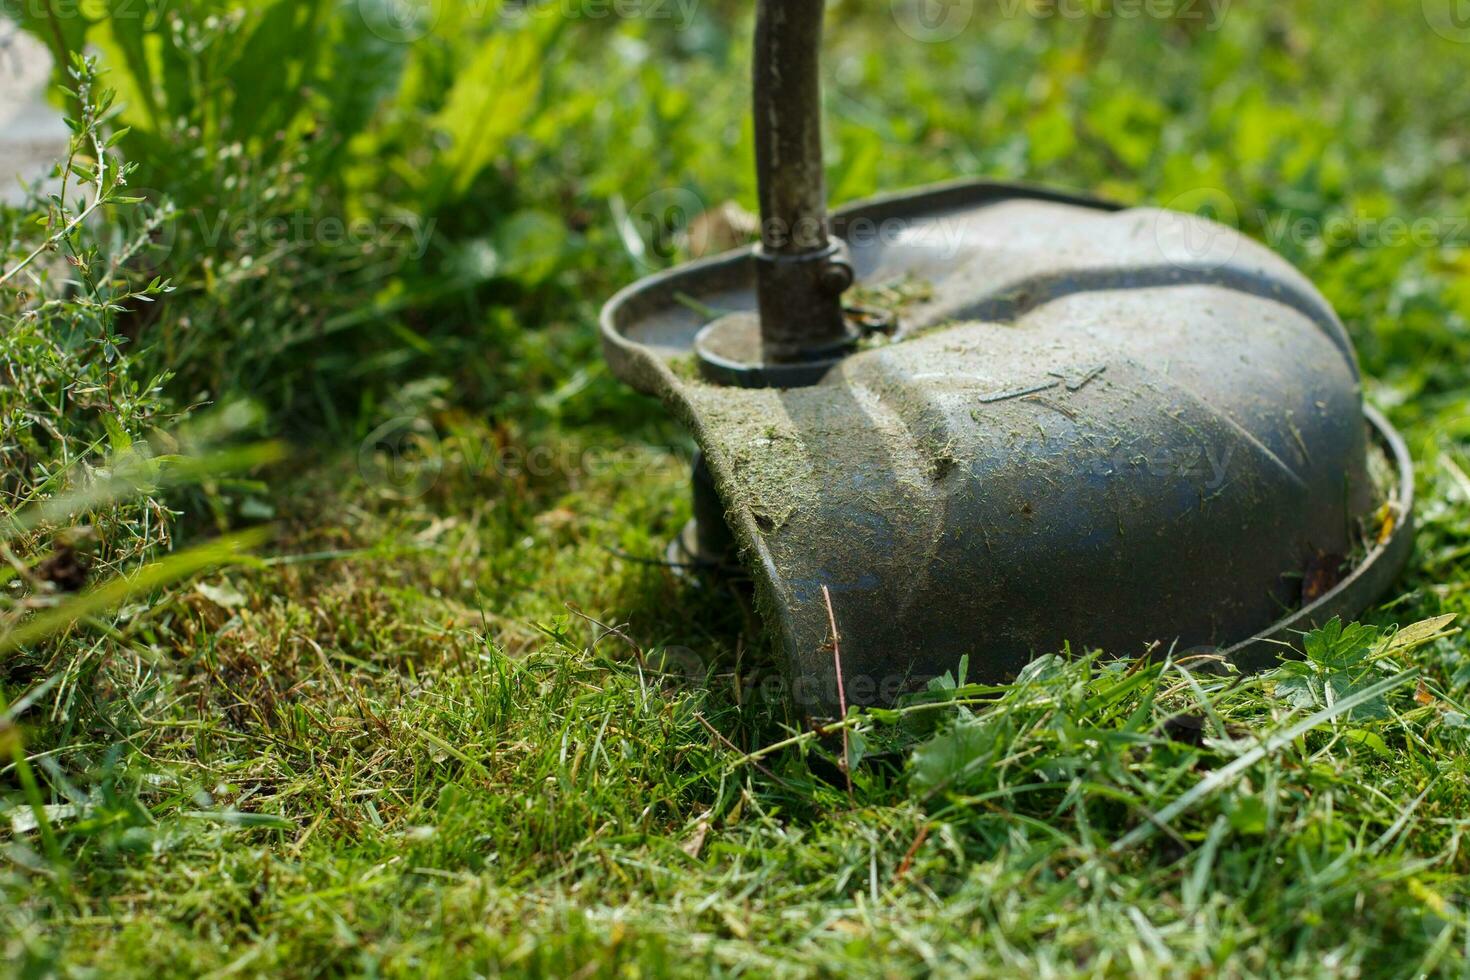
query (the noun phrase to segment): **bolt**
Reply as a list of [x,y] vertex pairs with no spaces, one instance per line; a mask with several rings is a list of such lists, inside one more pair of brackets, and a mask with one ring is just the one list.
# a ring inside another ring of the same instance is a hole
[[833,295],[839,295],[851,288],[855,280],[854,271],[850,265],[843,261],[834,261],[828,263],[820,273],[819,282],[821,288],[826,292]]

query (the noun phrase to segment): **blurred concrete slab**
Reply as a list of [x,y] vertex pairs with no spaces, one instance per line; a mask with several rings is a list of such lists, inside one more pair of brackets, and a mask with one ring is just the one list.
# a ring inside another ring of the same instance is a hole
[[22,193],[18,180],[33,181],[43,176],[65,153],[69,134],[59,111],[45,99],[46,87],[50,77],[51,56],[43,45],[28,35],[20,33],[13,23],[0,18],[0,196],[9,201],[20,199]]

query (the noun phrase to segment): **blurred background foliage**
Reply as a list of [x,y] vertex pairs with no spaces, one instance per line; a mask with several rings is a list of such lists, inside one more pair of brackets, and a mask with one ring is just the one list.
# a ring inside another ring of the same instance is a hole
[[[387,878],[358,909],[283,900],[277,890],[347,895],[408,848],[431,873],[490,872],[485,840],[503,845],[514,895],[497,894],[507,930],[567,931],[566,961],[553,949],[545,972],[569,972],[608,941],[557,888],[582,874],[631,903],[665,894],[668,878],[640,873],[709,832],[688,822],[723,805],[728,848],[700,874],[701,909],[663,912],[642,933],[647,963],[681,963],[682,923],[704,921],[703,892],[737,896],[721,907],[722,933],[747,914],[745,879],[731,865],[756,867],[780,901],[762,926],[797,931],[831,918],[827,883],[907,867],[932,827],[882,770],[864,774],[858,800],[868,811],[813,824],[818,845],[801,844],[786,821],[839,813],[851,800],[806,772],[800,758],[741,797],[696,707],[745,751],[781,732],[780,708],[726,703],[722,694],[648,698],[639,663],[579,641],[573,599],[628,634],[735,660],[736,701],[755,657],[722,597],[680,589],[665,572],[618,555],[653,555],[685,517],[684,436],[655,405],[615,382],[598,353],[596,310],[614,290],[702,248],[740,240],[741,222],[710,217],[756,206],[748,112],[750,5],[736,0],[647,3],[665,15],[624,19],[599,0],[0,0],[0,9],[57,57],[56,106],[73,118],[70,191],[35,187],[25,204],[0,206],[0,627],[27,640],[0,660],[0,808],[23,840],[0,879],[17,948],[44,965],[46,920],[146,892],[130,956],[159,957],[148,908],[165,908],[200,968],[227,966],[220,949],[268,933],[262,920],[297,929],[302,956],[346,957],[348,918],[415,965],[415,928],[442,913],[467,944],[488,941],[474,901],[403,912],[401,893],[422,896],[430,874]],[[1381,620],[1470,609],[1470,46],[1436,36],[1419,0],[1182,4],[1177,16],[1122,16],[1123,0],[1068,5],[1077,16],[1035,16],[1038,4],[982,0],[964,31],[938,40],[898,1],[832,3],[826,62],[829,178],[834,204],[955,176],[1059,184],[1123,201],[1199,210],[1237,225],[1295,261],[1335,304],[1358,345],[1373,398],[1404,428],[1425,468],[1419,565]],[[1279,926],[1279,951],[1313,960],[1312,929],[1344,944],[1402,940],[1404,958],[1425,954],[1422,896],[1396,891],[1366,939],[1337,936],[1353,928],[1354,878],[1375,864],[1342,860],[1355,829],[1332,811],[1335,798],[1361,806],[1352,817],[1384,834],[1409,827],[1427,862],[1449,832],[1442,821],[1464,810],[1462,777],[1410,824],[1395,823],[1423,759],[1402,747],[1452,736],[1425,717],[1403,737],[1357,729],[1341,785],[1311,785],[1281,805],[1295,830],[1282,843],[1343,874],[1339,892],[1305,876],[1294,906],[1242,904],[1221,939]],[[1037,757],[1075,751],[1103,784],[1154,807],[1195,775],[1197,756],[1139,766],[1089,665],[1047,676],[1077,727],[1042,730],[1052,708],[1004,694],[1035,724]],[[1055,855],[986,867],[1018,903],[1011,924],[1070,964],[1097,938],[1076,923],[1094,918],[1125,932],[1123,904],[1033,883]],[[423,499],[404,502],[354,471],[358,446],[384,422],[404,415],[430,420],[442,440],[443,471]],[[637,471],[489,474],[472,453],[635,446],[655,460]],[[963,870],[1039,822],[1060,822],[1045,806],[1006,822],[966,810],[933,832]],[[1249,844],[1208,831],[1225,854],[1277,868],[1263,803],[1230,797],[1217,815]],[[620,745],[622,774],[568,775],[565,745],[601,744],[608,717],[633,731]],[[1459,642],[1434,635],[1435,696],[1470,684]],[[1235,725],[1275,723],[1265,694],[1209,688]],[[237,529],[271,522],[276,555],[246,558]],[[1242,894],[1278,888],[1249,865],[1220,874]],[[859,941],[809,963],[840,970],[866,955]],[[1125,825],[1104,801],[1079,840]],[[175,585],[208,564],[242,569],[201,584]],[[497,784],[459,749],[484,741]],[[930,908],[894,928],[946,929]],[[1387,222],[1428,221],[1426,235],[1386,234]],[[1045,916],[1078,908],[1071,934]]]
[[[12,0],[26,27],[56,49],[99,51],[129,135],[123,148],[151,210],[169,209],[152,264],[167,269],[180,291],[127,324],[135,346],[175,375],[173,390],[186,401],[244,392],[261,399],[284,426],[307,427],[371,412],[407,377],[436,375],[488,408],[523,387],[525,334],[568,319],[589,328],[598,300],[642,272],[610,200],[635,204],[670,188],[690,191],[710,208],[729,199],[754,207],[746,85],[749,20],[740,3],[659,4],[666,16],[627,20],[591,4],[292,0],[245,4],[223,0],[106,0],[78,5]],[[1265,5],[1188,5],[1178,17],[1004,17],[1016,4],[977,2],[972,27],[945,43],[915,41],[894,30],[893,4],[834,4],[828,65],[832,190],[836,202],[957,175],[989,175],[1079,186],[1127,202],[1214,204],[1218,193],[1243,229],[1264,237],[1272,215],[1455,214],[1467,191],[1461,146],[1446,137],[1465,116],[1465,87],[1435,61],[1414,56],[1423,32],[1380,30],[1412,4],[1371,0],[1346,17],[1325,0]],[[1466,316],[1464,293],[1415,295],[1443,257],[1415,247],[1409,278],[1380,251],[1307,240],[1282,242],[1356,325],[1371,366],[1402,373],[1401,343],[1443,345],[1445,318]],[[1396,278],[1388,330],[1361,302]],[[1371,154],[1386,132],[1405,152],[1376,167]],[[367,222],[374,233],[339,243],[333,223]]]

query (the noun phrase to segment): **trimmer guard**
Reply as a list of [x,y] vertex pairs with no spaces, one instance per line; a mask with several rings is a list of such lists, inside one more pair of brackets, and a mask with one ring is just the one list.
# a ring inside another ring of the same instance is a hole
[[[1335,615],[1356,615],[1393,581],[1410,549],[1413,477],[1403,444],[1378,415],[1365,412],[1353,347],[1329,304],[1289,263],[1231,229],[1191,216],[1153,209],[1120,209],[1088,199],[1031,187],[966,182],[871,200],[837,213],[833,223],[861,283],[909,296],[897,334],[839,362],[815,385],[787,390],[732,387],[705,381],[692,352],[696,336],[717,314],[757,309],[750,249],[682,267],[636,284],[610,301],[601,320],[607,357],[619,378],[665,402],[693,430],[755,584],[759,607],[784,656],[794,702],[813,717],[835,715],[839,696],[824,585],[840,632],[846,701],[884,704],[969,657],[970,680],[1002,682],[1043,653],[1098,648],[1120,655],[1217,647],[1246,670],[1267,666],[1300,632]],[[1303,605],[1303,580],[1342,563],[1357,547],[1360,559],[1345,580]],[[1365,464],[1370,440],[1385,450],[1394,487],[1377,490]]]

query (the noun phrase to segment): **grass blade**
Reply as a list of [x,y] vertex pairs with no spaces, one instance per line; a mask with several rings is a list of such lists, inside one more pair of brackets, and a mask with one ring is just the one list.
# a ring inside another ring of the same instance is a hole
[[1231,782],[1251,767],[1288,745],[1302,735],[1334,719],[1344,715],[1361,705],[1401,687],[1418,676],[1418,671],[1412,670],[1383,680],[1334,703],[1270,737],[1226,766],[1213,772],[1169,805],[1114,843],[1109,850],[1116,854],[1147,840],[1177,817]]

